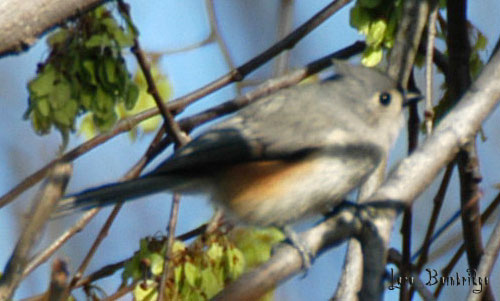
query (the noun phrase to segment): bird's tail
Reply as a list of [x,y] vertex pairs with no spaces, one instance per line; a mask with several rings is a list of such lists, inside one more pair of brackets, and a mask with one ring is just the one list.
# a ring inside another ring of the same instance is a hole
[[182,176],[178,177],[174,176],[147,176],[122,182],[105,185],[83,191],[77,194],[67,196],[59,201],[52,218],[62,217],[80,210],[86,210],[98,207],[102,207],[134,199],[157,192],[165,190],[175,190],[183,184],[186,180]]

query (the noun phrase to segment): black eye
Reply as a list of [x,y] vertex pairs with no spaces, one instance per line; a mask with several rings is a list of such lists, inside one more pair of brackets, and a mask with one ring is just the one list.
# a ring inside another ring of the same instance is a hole
[[391,96],[388,92],[384,92],[379,95],[379,100],[382,105],[387,106],[391,103]]

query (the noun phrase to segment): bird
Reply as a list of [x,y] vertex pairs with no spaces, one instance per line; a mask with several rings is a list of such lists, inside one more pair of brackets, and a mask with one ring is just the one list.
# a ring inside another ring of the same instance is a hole
[[403,90],[397,82],[378,70],[335,60],[334,65],[337,74],[321,81],[284,88],[259,99],[236,112],[233,116],[214,125],[182,147],[153,170],[136,179],[104,185],[67,196],[58,203],[54,216],[63,216],[79,210],[86,210],[134,199],[157,192],[166,191],[188,194],[208,194],[215,203],[222,208],[228,217],[238,223],[262,227],[273,226],[281,228],[299,221],[334,209],[348,193],[360,186],[388,154],[398,135],[404,120],[402,111],[404,106],[421,98]]

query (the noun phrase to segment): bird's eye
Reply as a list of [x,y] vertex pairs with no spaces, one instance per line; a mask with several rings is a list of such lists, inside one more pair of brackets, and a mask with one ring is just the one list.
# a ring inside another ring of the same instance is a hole
[[391,103],[391,96],[388,92],[384,92],[379,95],[379,100],[382,105],[387,106]]

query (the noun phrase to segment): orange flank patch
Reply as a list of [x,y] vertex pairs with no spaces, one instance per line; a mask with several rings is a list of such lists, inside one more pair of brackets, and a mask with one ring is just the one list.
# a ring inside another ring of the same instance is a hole
[[301,185],[301,180],[311,172],[314,165],[309,161],[303,161],[291,162],[274,160],[276,161],[254,162],[238,164],[223,171],[220,176],[217,194],[218,200],[241,215],[246,215],[245,209],[251,209],[255,205],[259,206],[258,202],[269,200],[269,201],[281,199],[293,190],[297,185]]

